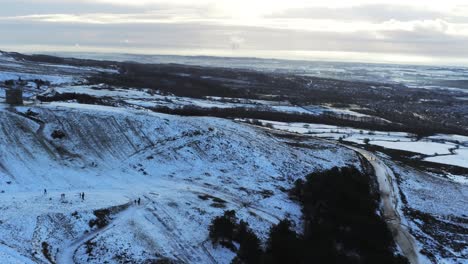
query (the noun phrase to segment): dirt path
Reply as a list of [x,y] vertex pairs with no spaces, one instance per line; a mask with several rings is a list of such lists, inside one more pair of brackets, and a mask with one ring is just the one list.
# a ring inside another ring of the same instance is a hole
[[93,239],[101,234],[123,222],[130,216],[135,212],[135,207],[130,206],[130,207],[116,215],[115,219],[110,222],[107,226],[100,229],[95,230],[80,237],[70,243],[64,247],[64,250],[59,251],[56,258],[56,264],[71,264],[75,263],[74,258],[75,253],[79,247],[88,241]]
[[353,150],[361,155],[373,166],[379,186],[379,191],[383,206],[383,218],[391,232],[394,238],[395,242],[401,250],[403,255],[408,259],[411,264],[419,264],[419,257],[418,253],[419,251],[414,238],[403,223],[399,211],[399,196],[398,191],[395,187],[393,182],[396,177],[390,168],[381,160],[377,156],[370,152],[359,148],[339,143],[321,138],[316,138],[316,139],[341,146]]
[[403,225],[401,217],[398,210],[399,206],[398,192],[394,188],[393,181],[395,176],[391,170],[376,156],[370,152],[357,148],[345,146],[361,154],[365,158],[366,158],[373,167],[379,184],[380,194],[383,205],[383,217],[387,224],[397,244],[405,257],[407,257],[411,264],[419,264],[418,253],[418,249],[416,245],[415,240],[404,225]]

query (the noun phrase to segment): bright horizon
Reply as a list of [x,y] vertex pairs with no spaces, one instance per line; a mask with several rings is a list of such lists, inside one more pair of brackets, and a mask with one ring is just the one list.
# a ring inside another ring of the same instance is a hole
[[0,35],[9,37],[0,39],[0,49],[23,52],[90,52],[177,55],[194,55],[336,61],[408,64],[468,66],[468,4],[460,0],[436,1],[392,1],[386,0],[316,1],[294,0],[289,1],[243,0],[232,1],[224,0],[201,0],[197,1],[181,0],[135,0],[131,1],[115,0],[45,0],[41,1],[25,0],[3,0],[0,12]]

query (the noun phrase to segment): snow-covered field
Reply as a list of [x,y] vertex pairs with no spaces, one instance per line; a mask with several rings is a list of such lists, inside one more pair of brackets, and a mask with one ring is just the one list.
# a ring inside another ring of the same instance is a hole
[[360,130],[352,128],[316,124],[275,122],[266,120],[259,120],[265,125],[269,124],[276,129],[295,133],[312,135],[318,137],[337,140],[341,138],[344,142],[351,142],[359,144],[365,144],[365,141],[369,140],[368,144],[379,146],[386,148],[405,151],[426,156],[424,160],[432,162],[468,168],[468,137],[457,135],[437,135],[416,140],[414,135],[400,132],[389,132]]
[[[93,67],[77,67],[64,65],[50,64],[42,64],[25,61],[18,61],[10,57],[0,53],[0,84],[8,80],[18,80],[20,79],[27,82],[27,84],[24,88],[24,97],[30,98],[47,90],[48,86],[44,85],[39,89],[35,86],[34,80],[41,80],[45,82],[49,82],[52,87],[76,84],[77,83],[81,83],[85,81],[85,77],[91,74],[99,72],[114,73],[118,72],[114,69],[109,69]],[[5,93],[3,85],[0,85],[0,98],[5,98]]]
[[[163,95],[143,89],[134,89],[99,86],[79,85],[66,85],[54,89],[58,92],[63,93],[76,93],[92,95],[98,98],[105,97],[110,97],[120,99],[130,105],[139,106],[146,108],[151,108],[165,106],[173,109],[188,106],[193,106],[203,108],[255,108],[259,110],[315,115],[321,114],[324,112],[311,111],[299,106],[292,105],[288,102],[281,102],[261,100],[254,100],[235,98],[208,97],[205,99],[199,99],[187,97],[182,97],[171,95]],[[330,112],[333,110],[327,108]]]
[[429,161],[437,163],[452,165],[463,167],[468,167],[468,148],[462,148],[460,149],[454,150],[455,154],[452,155],[440,156],[425,158],[426,161]]
[[[168,258],[193,263],[226,263],[234,256],[224,249],[211,247],[207,239],[208,225],[212,218],[227,209],[235,209],[239,217],[248,221],[261,238],[265,238],[270,225],[287,215],[300,227],[300,208],[281,190],[290,188],[294,180],[315,170],[358,163],[355,152],[319,141],[316,148],[307,149],[294,147],[255,128],[225,120],[212,118],[186,118],[118,108],[62,103],[53,103],[40,106],[0,109],[0,198],[0,222],[0,254],[21,263],[23,259],[38,263],[46,263],[44,244],[53,260],[72,260],[78,263],[114,263],[127,258],[132,262],[154,259]],[[115,215],[109,226],[101,230],[89,227],[88,222],[95,218],[93,210],[127,204],[132,204]],[[50,137],[55,130],[64,132],[65,137],[61,139]],[[134,205],[133,200],[142,198],[142,206]],[[29,109],[38,115],[30,116],[23,114]],[[83,202],[78,195],[84,191],[86,196]]]
[[2,82],[8,80],[18,80],[16,79],[30,80],[39,79],[50,82],[52,84],[57,85],[62,84],[71,83],[74,81],[73,77],[67,76],[54,75],[34,74],[20,72],[16,72],[0,71],[0,82]]
[[275,101],[222,97],[216,97],[208,96],[204,99],[166,95],[147,89],[139,89],[112,87],[101,85],[96,86],[79,84],[69,82],[54,88],[56,92],[63,93],[75,93],[91,95],[98,98],[107,97],[111,97],[115,99],[119,99],[128,104],[133,106],[147,108],[164,107],[168,107],[172,109],[188,106],[198,107],[207,109],[216,108],[224,109],[231,108],[249,108],[264,111],[286,113],[303,114],[316,116],[325,114],[349,118],[353,117],[357,119],[374,120],[382,122],[391,122],[384,119],[367,115],[348,109],[337,108],[327,105],[312,105],[304,107],[292,104],[287,101]]

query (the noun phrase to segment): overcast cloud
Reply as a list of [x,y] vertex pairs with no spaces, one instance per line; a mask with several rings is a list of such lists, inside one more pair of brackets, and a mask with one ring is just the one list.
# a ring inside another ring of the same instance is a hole
[[[130,1],[116,0],[43,0],[0,0],[0,49],[27,51],[51,51],[55,50],[78,51],[97,51],[149,53],[163,53],[247,56],[286,57],[290,54],[294,58],[314,59],[313,54],[321,53],[321,59],[326,59],[326,52],[341,54],[343,60],[348,60],[347,54],[351,54],[353,60],[359,60],[359,53],[365,54],[360,59],[366,61],[369,57],[382,58],[382,62],[406,62],[423,63],[468,64],[468,37],[468,5],[459,0],[429,1],[373,0],[326,1],[296,0],[285,1],[269,0],[239,0],[235,1],[221,0],[214,1],[210,0],[134,0]],[[332,59],[341,59],[335,55]]]

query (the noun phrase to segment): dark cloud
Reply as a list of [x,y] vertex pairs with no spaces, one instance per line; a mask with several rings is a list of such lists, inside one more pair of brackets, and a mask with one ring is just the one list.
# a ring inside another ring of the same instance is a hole
[[14,0],[1,0],[0,16],[19,16],[37,14],[46,14],[69,13],[73,14],[103,12],[123,13],[143,11],[146,10],[141,7],[115,6],[111,6],[107,4],[100,3],[84,2],[62,1],[52,1]]
[[[175,6],[167,5],[123,6],[83,2],[51,0],[40,1],[26,0],[3,0],[0,10],[0,47],[16,47],[32,45],[74,47],[76,43],[82,47],[117,48],[126,49],[130,51],[167,49],[176,50],[186,50],[223,49],[239,51],[250,50],[349,52],[404,54],[411,56],[418,55],[429,57],[458,57],[462,54],[468,54],[468,36],[454,35],[454,24],[464,20],[459,16],[451,16],[422,8],[391,5],[366,5],[349,8],[324,8],[292,9],[270,15],[267,19],[274,21],[293,18],[310,19],[328,19],[338,22],[348,21],[351,26],[354,21],[372,22],[380,27],[348,33],[306,31],[302,30],[264,28],[253,25],[247,26],[231,26],[223,25],[223,19],[215,19],[202,22],[205,17],[213,18],[213,14],[208,14],[211,7],[201,6]],[[108,24],[96,23],[46,22],[37,17],[13,18],[17,16],[39,14],[53,14],[84,15],[78,19],[85,19],[94,13],[98,19],[102,15],[105,21],[120,20],[121,22]],[[140,23],[145,19],[153,19],[167,20],[165,24],[154,21],[150,23]],[[176,20],[177,17],[194,17],[194,20]]]
[[203,5],[175,5],[159,3],[156,3],[144,5],[118,5],[99,2],[85,1],[71,1],[49,0],[43,0],[39,1],[33,0],[0,0],[0,17],[9,17],[46,14],[89,14],[96,13],[119,14],[129,14],[162,13],[178,15],[186,13],[190,13],[200,15],[205,15],[213,9],[209,6]]
[[239,27],[197,24],[129,24],[107,25],[85,24],[70,24],[35,22],[14,22],[4,23],[0,22],[0,35],[10,37],[2,38],[0,46],[27,45],[32,43],[36,45],[57,45],[74,46],[77,42],[82,46],[111,47],[121,47],[137,49],[232,49],[233,39],[243,41],[236,48],[252,50],[283,50],[373,52],[431,56],[450,57],[468,54],[468,38],[451,36],[440,31],[421,28],[411,32],[407,31],[387,31],[379,33],[378,37],[372,32],[341,33],[297,31],[249,27]]
[[225,48],[231,48],[232,42],[232,34],[236,30],[219,26],[212,26],[193,24],[111,24],[107,25],[95,24],[53,23],[22,21],[24,22],[12,22],[4,23],[0,22],[0,34],[4,36],[10,36],[7,38],[2,38],[0,45],[27,45],[32,43],[35,45],[66,45],[71,46],[78,42],[81,46],[113,47],[121,45],[131,46],[133,48]]

